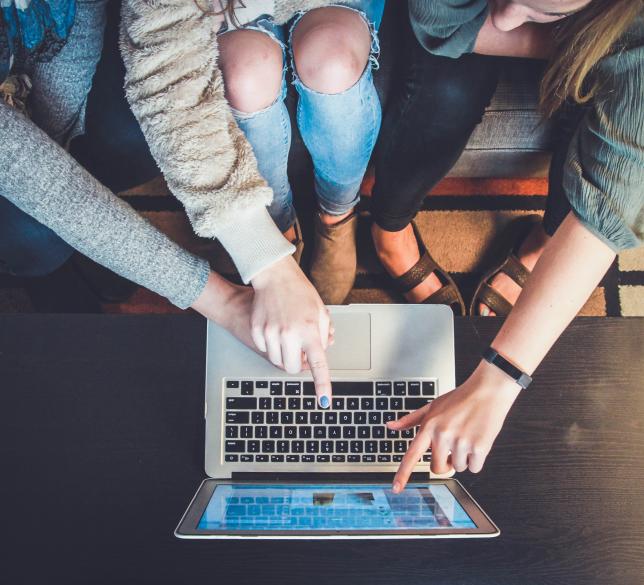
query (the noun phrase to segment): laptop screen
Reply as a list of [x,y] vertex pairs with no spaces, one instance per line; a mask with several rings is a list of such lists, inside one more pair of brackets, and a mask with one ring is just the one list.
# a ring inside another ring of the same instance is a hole
[[477,528],[475,524],[451,492],[445,485],[416,484],[409,486],[399,494],[395,494],[385,486],[362,484],[291,485],[287,484],[257,485],[217,485],[198,525],[199,530],[270,531],[308,530],[332,531],[343,530],[387,530],[460,529]]

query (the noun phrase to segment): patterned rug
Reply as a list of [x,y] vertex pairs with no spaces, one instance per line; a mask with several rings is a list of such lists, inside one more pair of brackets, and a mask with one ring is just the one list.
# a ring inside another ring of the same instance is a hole
[[[470,179],[447,178],[428,195],[416,220],[425,241],[435,259],[453,275],[468,304],[479,278],[493,262],[490,253],[507,223],[523,214],[544,213],[548,182],[544,179]],[[228,256],[216,242],[195,237],[180,204],[169,194],[162,177],[120,195],[155,225],[178,243],[197,254],[208,258],[217,271],[236,279],[234,268]],[[644,316],[644,247],[621,254],[582,310],[581,316]],[[364,196],[360,205],[359,246],[359,267],[356,285],[346,302],[352,303],[383,303],[404,301],[393,290],[374,254],[369,235],[369,194],[372,181],[368,176],[363,183]],[[111,313],[162,313],[179,311],[163,299],[140,288],[127,303],[106,305],[104,310]],[[27,312],[31,310],[24,293],[5,280],[0,285],[0,312]],[[296,201],[306,241],[309,231],[312,202],[300,198]],[[304,268],[309,257],[305,248]]]

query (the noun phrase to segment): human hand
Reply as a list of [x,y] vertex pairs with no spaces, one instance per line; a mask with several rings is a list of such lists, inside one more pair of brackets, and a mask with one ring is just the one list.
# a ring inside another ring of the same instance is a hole
[[477,474],[482,468],[509,410],[520,391],[520,387],[500,370],[486,362],[482,362],[472,375],[458,388],[436,399],[427,405],[395,421],[388,422],[387,427],[395,431],[420,426],[403,459],[393,481],[393,492],[398,493],[404,488],[415,466],[430,446],[432,450],[432,471],[440,475],[449,471],[451,466],[458,472],[468,469]]
[[322,302],[316,290],[308,280],[292,257],[288,256],[265,269],[250,281],[255,291],[251,319],[251,334],[254,343],[260,351],[266,352],[270,361],[275,365],[284,368],[289,374],[296,374],[306,367],[311,370],[319,403],[324,409],[331,405],[331,383],[325,351],[333,337],[333,330],[328,311]]

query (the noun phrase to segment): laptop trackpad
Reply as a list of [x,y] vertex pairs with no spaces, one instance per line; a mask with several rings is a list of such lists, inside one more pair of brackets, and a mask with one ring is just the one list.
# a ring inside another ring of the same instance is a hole
[[371,366],[371,314],[364,312],[356,312],[354,313],[337,313],[332,315],[332,319],[335,329],[335,342],[327,352],[330,370],[369,370]]

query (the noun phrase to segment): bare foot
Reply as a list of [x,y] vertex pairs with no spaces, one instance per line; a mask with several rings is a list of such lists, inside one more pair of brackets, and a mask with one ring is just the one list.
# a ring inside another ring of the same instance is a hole
[[[396,277],[403,275],[420,260],[420,253],[413,229],[410,224],[400,231],[396,232],[385,231],[374,223],[372,227],[372,236],[378,257],[380,261],[391,276]],[[431,273],[423,282],[404,295],[409,302],[420,303],[442,287],[442,283],[435,274]]]
[[[533,228],[520,247],[518,253],[518,257],[521,262],[529,271],[533,270],[549,238],[543,229],[542,224],[539,224]],[[522,290],[522,289],[517,283],[504,273],[499,273],[490,281],[490,285],[500,294],[513,305],[515,304]],[[480,303],[478,307],[479,314],[482,316],[496,316],[496,313],[484,304]]]

